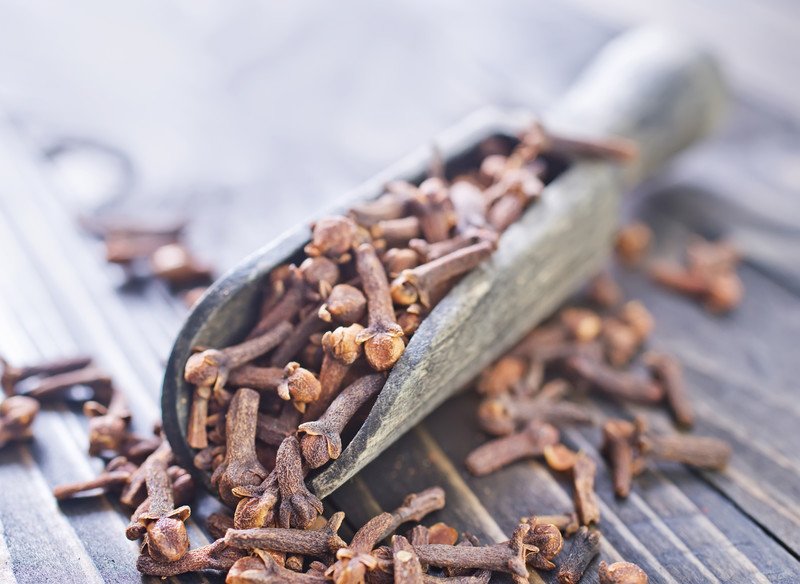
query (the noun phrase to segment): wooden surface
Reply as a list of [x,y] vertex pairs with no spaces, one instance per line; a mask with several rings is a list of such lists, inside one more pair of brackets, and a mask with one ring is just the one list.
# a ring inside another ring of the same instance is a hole
[[[633,196],[626,212],[644,215],[657,227],[657,253],[677,251],[690,230],[731,235],[744,248],[746,299],[740,310],[726,318],[711,318],[694,305],[653,287],[639,273],[621,273],[626,290],[646,303],[659,319],[654,344],[677,353],[684,363],[699,415],[698,432],[725,437],[736,445],[731,470],[717,475],[667,466],[638,480],[630,500],[617,504],[604,477],[598,481],[603,510],[603,557],[639,562],[656,582],[796,582],[800,576],[800,453],[797,340],[800,330],[800,112],[790,46],[800,18],[796,5],[782,0],[688,3],[681,9],[605,7],[515,2],[381,5],[360,1],[343,7],[321,2],[302,5],[192,4],[175,0],[119,8],[97,1],[77,5],[10,3],[0,5],[0,68],[0,243],[6,268],[0,282],[0,352],[18,363],[82,351],[95,355],[129,395],[137,429],[146,430],[159,416],[157,403],[164,361],[186,310],[157,283],[122,287],[120,273],[103,263],[101,247],[78,230],[73,215],[103,206],[123,212],[156,210],[192,216],[191,238],[199,252],[226,269],[245,255],[475,108],[488,103],[544,108],[555,99],[594,52],[623,25],[653,16],[709,38],[733,73],[736,96],[724,130]],[[124,518],[103,498],[57,506],[48,491],[55,484],[94,476],[99,466],[86,458],[86,421],[78,411],[57,406],[41,412],[34,443],[0,450],[0,581],[136,582],[136,545],[123,538]],[[440,483],[448,492],[448,508],[434,516],[487,540],[504,538],[520,515],[568,510],[570,489],[535,462],[520,463],[488,478],[471,479],[461,465],[466,451],[483,440],[472,417],[476,398],[467,393],[445,404],[329,500],[356,527],[378,509],[395,507],[404,493]],[[569,442],[597,457],[598,431],[568,433]],[[189,532],[194,546],[208,538],[193,522]],[[194,513],[200,518],[215,507],[206,499]],[[712,16],[721,12],[729,26],[717,26]],[[60,156],[52,154],[65,144],[73,146]],[[186,582],[220,579],[183,577]]]

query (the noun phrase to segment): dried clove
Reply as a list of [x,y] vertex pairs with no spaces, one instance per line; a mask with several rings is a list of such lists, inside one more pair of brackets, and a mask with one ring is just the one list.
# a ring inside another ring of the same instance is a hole
[[[389,278],[392,279],[398,276],[404,269],[412,269],[420,264],[420,254],[410,247],[406,248],[391,248],[386,251],[381,258],[386,272]],[[425,241],[423,240],[413,239],[409,242],[409,246],[414,245],[414,242]]]
[[232,494],[239,499],[234,516],[234,528],[239,529],[248,529],[259,528],[275,524],[277,520],[277,513],[276,506],[279,500],[279,491],[277,473],[274,469],[261,484],[256,486],[237,486],[232,490]]
[[40,407],[38,401],[30,397],[15,395],[5,399],[0,405],[0,449],[9,443],[28,439],[32,436],[31,427]]
[[386,378],[381,374],[372,374],[361,378],[343,390],[333,401],[330,406],[318,420],[304,423],[298,427],[298,432],[304,433],[300,443],[304,459],[311,468],[318,468],[332,459],[338,458],[342,450],[342,444],[340,435],[349,421],[362,405],[379,393]]
[[457,217],[456,231],[462,235],[474,229],[484,229],[488,227],[486,215],[488,210],[487,202],[480,187],[469,180],[463,180],[455,179],[450,187],[449,195]]
[[319,316],[319,311],[323,305],[313,307],[301,318],[299,322],[287,337],[283,339],[270,358],[270,365],[275,367],[283,365],[290,361],[300,352],[307,342],[311,335],[321,332],[326,328],[326,323]]
[[694,422],[694,411],[685,387],[681,365],[675,357],[664,353],[650,352],[644,357],[652,375],[664,390],[666,400],[676,424],[683,428],[690,428]]
[[711,437],[679,435],[655,435],[648,433],[639,435],[639,447],[644,455],[650,458],[677,462],[702,469],[721,470],[725,468],[731,457],[731,446],[723,440]]
[[224,460],[211,476],[211,483],[218,489],[221,500],[233,508],[239,500],[232,492],[234,488],[244,485],[258,485],[266,478],[267,472],[257,459],[255,447],[258,407],[260,396],[255,390],[241,387],[235,394],[230,404],[226,417],[226,452]]
[[283,341],[291,333],[292,327],[288,322],[284,321],[265,333],[242,343],[219,350],[215,349],[210,349],[191,355],[186,364],[185,373],[185,380],[196,386],[213,387],[215,392],[221,390],[226,383],[229,372],[236,367],[243,365],[270,351]]
[[146,533],[143,549],[157,562],[173,562],[182,558],[189,550],[189,540],[184,522],[189,518],[191,511],[188,506],[174,507],[173,488],[167,470],[173,454],[166,440],[142,465],[137,472],[144,476],[149,504],[147,511],[140,514],[136,521],[144,526]]
[[460,568],[483,569],[512,574],[516,583],[528,582],[528,572],[525,564],[527,555],[539,551],[536,547],[525,543],[525,538],[530,530],[530,524],[520,524],[515,530],[511,540],[505,543],[479,547],[467,546],[452,546],[436,544],[421,545],[413,547],[422,563],[444,568]]
[[641,347],[641,342],[634,328],[630,326],[618,318],[611,317],[603,320],[602,335],[606,358],[610,364],[616,367],[621,367],[629,364]]
[[314,224],[311,243],[307,244],[304,250],[307,255],[314,257],[323,255],[335,260],[339,263],[343,263],[349,260],[350,256],[349,252],[355,245],[357,241],[357,226],[350,218],[339,216],[330,216],[321,219]]
[[[418,258],[422,258],[424,263],[433,261],[474,244],[484,241],[489,241],[495,246],[497,242],[497,235],[489,229],[483,229],[471,228],[449,239],[434,243],[429,243],[423,239],[413,239],[409,242],[409,246]],[[402,270],[398,270],[394,277],[399,274]],[[408,269],[414,268],[415,266],[407,266]]]
[[397,321],[406,336],[411,337],[417,330],[421,324],[423,319],[427,312],[425,308],[420,304],[416,303],[406,307],[397,314]]
[[685,295],[700,299],[710,312],[718,314],[729,312],[741,303],[744,292],[742,282],[734,270],[739,260],[738,253],[728,244],[716,244],[697,240],[688,250],[689,267],[685,268],[676,264],[661,262],[651,265],[649,271],[650,277],[657,283]]
[[123,393],[116,390],[112,395],[108,406],[92,401],[86,402],[83,407],[83,412],[89,419],[89,455],[97,456],[104,452],[119,452],[128,435],[127,429],[131,419],[131,414]]
[[93,359],[87,356],[74,356],[76,357],[63,358],[25,366],[13,366],[5,359],[0,356],[0,365],[3,371],[0,377],[0,386],[6,394],[10,396],[14,394],[16,384],[26,379],[37,376],[53,376],[88,367]]
[[327,569],[325,575],[333,580],[334,584],[355,584],[364,582],[365,574],[370,571],[375,570],[378,566],[378,559],[370,553],[382,535],[393,522],[393,516],[388,513],[382,513],[369,521],[356,532],[349,546],[339,549],[336,554],[337,561]]
[[652,231],[646,224],[639,222],[633,222],[619,230],[616,235],[615,248],[619,259],[627,266],[634,266],[640,263],[649,248],[652,238]]
[[150,268],[154,276],[165,281],[172,286],[185,286],[202,282],[210,282],[213,278],[213,268],[197,259],[183,243],[173,242],[164,245],[156,249],[149,257]]
[[477,385],[478,392],[485,395],[496,396],[510,392],[516,385],[520,383],[528,367],[527,360],[511,355],[502,357],[491,366],[485,369],[480,376]]
[[39,380],[27,389],[25,395],[41,401],[53,399],[62,399],[69,390],[77,386],[86,387],[93,390],[93,400],[105,404],[109,403],[113,391],[111,378],[106,372],[96,367],[88,366],[82,369],[73,370],[45,377]]
[[577,453],[571,450],[563,444],[559,443],[545,447],[543,454],[546,462],[551,469],[558,472],[563,472],[573,468],[577,459]]
[[[273,294],[262,306],[261,313],[257,322],[247,337],[249,339],[257,337],[271,330],[284,321],[291,321],[303,307],[306,298],[307,284],[300,271],[295,265],[285,266],[285,271],[280,267],[273,271],[271,275],[271,281],[273,289]],[[272,280],[272,276],[276,276],[276,280]]]
[[594,277],[588,285],[587,294],[588,299],[599,307],[607,309],[612,308],[620,303],[623,297],[622,291],[609,272],[604,270]]
[[319,380],[309,371],[301,367],[299,363],[295,362],[289,362],[284,369],[284,377],[277,389],[280,398],[286,400],[291,400],[296,409],[300,412],[304,412],[307,404],[316,401],[319,397],[321,393],[321,385]]
[[470,575],[443,577],[438,577],[426,574],[423,574],[423,584],[489,584],[492,573],[490,570],[477,570],[474,574]]
[[422,584],[423,580],[423,573],[420,561],[411,545],[405,537],[395,535],[392,539],[393,563],[394,580],[395,584]]
[[340,327],[323,335],[322,344],[324,355],[320,373],[320,397],[308,407],[303,417],[305,421],[316,420],[326,411],[336,396],[343,380],[353,364],[363,354],[363,345],[355,341],[363,328],[360,324],[353,324],[347,327]]
[[281,527],[296,527],[302,529],[307,529],[324,510],[321,501],[308,490],[304,483],[304,473],[299,442],[296,436],[289,436],[282,443],[278,450],[276,462],[276,470],[278,485],[280,493],[280,504],[278,522]]
[[557,443],[559,439],[559,431],[551,425],[533,419],[521,432],[487,442],[470,453],[465,462],[467,468],[474,476],[483,476],[491,473],[517,460],[542,455],[545,447]]
[[386,275],[373,247],[365,243],[358,247],[356,257],[357,269],[363,283],[364,291],[367,298],[368,316],[368,327],[357,334],[356,341],[364,344],[364,352],[368,362],[376,370],[383,371],[392,367],[399,359],[405,348],[402,329],[396,322]]
[[378,540],[383,540],[396,530],[403,524],[410,521],[419,522],[426,516],[435,511],[443,509],[445,505],[445,495],[444,490],[440,487],[432,487],[417,493],[413,493],[407,496],[403,501],[402,505],[392,512],[393,519],[391,524]]
[[[195,492],[194,487],[194,481],[189,472],[178,466],[174,465],[167,468],[167,475],[171,483],[172,495],[175,504],[180,505],[188,504],[194,497]],[[147,523],[141,519],[149,514],[151,502],[149,496],[137,507],[131,516],[130,521],[126,529],[126,537],[131,540],[139,539],[147,534]]]
[[530,529],[524,540],[526,544],[534,547],[536,551],[532,551],[527,555],[526,560],[527,564],[539,570],[553,570],[556,566],[551,560],[557,556],[561,551],[563,547],[563,537],[559,528],[555,525],[544,522],[535,517],[532,517],[523,522],[530,525]]
[[661,387],[650,380],[622,371],[616,370],[601,362],[582,355],[573,355],[567,359],[565,365],[570,374],[579,380],[588,383],[592,388],[605,395],[613,398],[640,403],[657,403],[663,399],[664,393]]
[[578,156],[590,158],[598,158],[621,162],[629,162],[638,156],[638,147],[633,141],[620,137],[603,138],[569,137],[553,133],[542,128],[539,135],[535,139],[541,151],[559,153],[571,156]]
[[448,194],[448,188],[442,179],[434,177],[422,182],[409,202],[409,207],[412,213],[420,219],[420,225],[424,239],[432,243],[447,239],[456,222],[454,210]]
[[539,515],[534,518],[522,518],[520,522],[528,522],[531,520],[535,520],[540,524],[549,525],[553,525],[562,532],[566,537],[576,533],[580,526],[578,522],[577,514],[573,513],[567,513],[569,514],[555,515]]
[[271,416],[263,414],[259,414],[257,424],[257,435],[258,439],[268,445],[275,446],[279,446],[284,439],[295,432],[301,417],[300,413],[296,408],[285,406],[277,416]]
[[416,188],[412,185],[397,181],[386,186],[388,192],[374,200],[353,206],[350,213],[358,224],[368,227],[382,220],[395,219],[404,216],[407,212],[407,206]]
[[594,488],[594,484],[596,472],[596,464],[586,453],[581,451],[577,455],[572,468],[574,491],[574,498],[575,508],[580,521],[581,525],[587,526],[591,523],[599,523],[600,519],[600,510],[596,494]]
[[53,488],[53,496],[60,501],[72,498],[90,491],[96,491],[99,493],[121,488],[130,478],[137,466],[121,456],[113,459],[108,463],[103,471],[96,477],[89,480],[59,485]]
[[585,526],[580,528],[573,538],[573,542],[560,565],[558,570],[557,577],[559,584],[578,584],[588,566],[594,558],[599,553],[600,543],[600,536],[599,532],[591,531]]
[[243,365],[231,371],[228,377],[227,386],[236,388],[245,387],[261,391],[268,391],[272,390],[277,391],[278,386],[284,381],[284,367],[264,367],[252,365]]
[[605,561],[601,561],[599,567],[599,584],[647,584],[649,580],[647,574],[638,565],[628,562],[621,561],[608,565]]
[[165,577],[174,576],[186,573],[208,570],[228,570],[237,560],[246,555],[244,551],[227,546],[223,539],[218,539],[210,544],[187,552],[180,560],[169,562],[158,561],[146,554],[140,554],[136,566],[139,572],[146,575]]
[[313,569],[305,574],[284,567],[279,564],[271,553],[263,550],[254,550],[258,557],[251,556],[239,559],[231,568],[226,579],[226,584],[325,584],[326,580],[323,574]]
[[391,297],[395,303],[402,305],[410,305],[418,302],[428,308],[432,306],[432,298],[436,289],[442,285],[470,271],[490,256],[495,246],[490,242],[485,241],[455,251],[447,255],[408,270],[404,270],[391,284]]
[[265,549],[320,558],[335,554],[340,549],[346,547],[346,543],[338,536],[337,532],[344,518],[344,513],[338,512],[332,515],[322,530],[311,530],[284,528],[236,529],[229,530],[225,536],[225,540],[228,545],[243,549]]
[[512,224],[518,220],[531,202],[539,198],[543,190],[544,185],[534,169],[526,167],[508,168],[515,163],[509,158],[510,165],[506,165],[506,169],[493,185],[486,191],[491,203],[487,216],[488,224],[499,232],[503,232]]
[[357,288],[348,284],[337,284],[332,290],[318,311],[318,317],[325,322],[333,322],[334,320],[344,325],[351,325],[360,321],[365,313],[366,309],[366,299],[363,293]]
[[706,280],[699,272],[692,272],[676,264],[661,262],[655,262],[648,267],[648,273],[651,279],[656,283],[685,295],[698,297],[702,297],[707,293],[708,289]]
[[635,434],[635,426],[630,422],[618,419],[613,419],[606,422],[603,427],[603,436],[604,440],[602,449],[610,465],[615,494],[623,499],[629,495],[634,471],[634,457],[633,442]]
[[583,308],[570,307],[560,311],[559,316],[561,322],[568,332],[571,338],[579,342],[584,343],[592,341],[598,337],[602,330],[602,321],[596,312]]
[[412,239],[419,237],[421,228],[419,217],[411,216],[379,221],[370,227],[370,234],[374,240],[385,240],[390,247],[394,248],[399,248],[406,244]]
[[310,289],[317,291],[321,297],[326,297],[330,293],[332,288],[338,283],[340,275],[339,266],[329,258],[322,256],[308,258],[301,263],[299,270]]
[[208,445],[208,414],[209,404],[212,394],[212,386],[202,385],[194,388],[187,424],[187,442],[192,448],[199,449],[205,449]]
[[481,428],[487,433],[499,436],[511,434],[522,424],[535,420],[548,423],[557,427],[575,424],[591,424],[595,421],[592,413],[585,408],[575,403],[565,401],[561,399],[568,386],[563,380],[557,379],[551,381],[537,394],[532,397],[506,394],[484,400],[480,405],[478,411],[478,418]]

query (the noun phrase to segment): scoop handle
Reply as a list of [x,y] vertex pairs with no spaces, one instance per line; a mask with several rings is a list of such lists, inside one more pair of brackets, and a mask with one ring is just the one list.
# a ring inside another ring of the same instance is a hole
[[656,27],[642,27],[622,34],[607,44],[567,92],[543,118],[550,130],[579,135],[615,135],[630,138],[639,146],[639,157],[626,167],[621,175],[624,187],[631,187],[663,167],[669,159],[707,134],[717,123],[724,110],[726,91],[717,62],[709,52],[699,45],[672,32]]

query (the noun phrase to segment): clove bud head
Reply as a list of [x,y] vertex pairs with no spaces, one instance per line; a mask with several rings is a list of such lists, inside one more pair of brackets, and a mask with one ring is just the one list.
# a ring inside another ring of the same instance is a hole
[[370,328],[365,329],[359,333],[356,340],[360,343],[364,343],[364,351],[367,361],[374,370],[383,371],[390,369],[401,357],[405,349],[402,328],[395,323],[390,323],[384,330],[376,331]]
[[185,381],[197,386],[214,386],[219,375],[220,368],[224,363],[226,358],[223,352],[215,349],[210,349],[191,355],[187,361],[184,374]]
[[318,399],[321,393],[321,385],[319,380],[309,371],[296,362],[290,362],[284,369],[284,376],[283,380],[277,389],[279,397],[284,400],[292,400],[296,408],[301,412],[305,411],[305,405]]
[[[146,529],[146,543],[149,555],[156,561],[168,562],[177,561],[185,555],[189,548],[189,540],[184,521],[190,516],[190,507],[182,506],[163,517],[159,517],[156,521],[148,522]],[[146,515],[140,519],[147,519]]]
[[599,584],[647,584],[649,580],[647,574],[638,565],[628,562],[620,561],[608,565],[605,561],[601,561],[599,568]]

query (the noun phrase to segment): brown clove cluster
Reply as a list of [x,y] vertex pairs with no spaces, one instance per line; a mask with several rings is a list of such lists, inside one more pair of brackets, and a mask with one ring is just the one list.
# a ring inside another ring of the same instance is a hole
[[506,355],[483,372],[476,384],[477,391],[483,398],[478,408],[478,422],[483,431],[496,438],[474,449],[466,459],[466,468],[476,476],[489,474],[517,460],[536,457],[544,459],[552,470],[562,472],[571,471],[575,478],[577,511],[583,525],[600,519],[589,486],[594,480],[594,463],[587,454],[574,452],[560,442],[560,428],[579,424],[602,424],[604,439],[603,450],[613,469],[625,468],[614,472],[616,491],[619,496],[628,496],[631,477],[644,469],[646,460],[668,459],[704,468],[719,469],[724,467],[730,455],[730,448],[718,439],[693,437],[682,434],[656,435],[646,429],[646,421],[602,420],[586,403],[587,396],[625,403],[667,407],[679,429],[689,429],[694,423],[694,414],[679,361],[669,354],[647,349],[647,340],[654,327],[654,318],[639,301],[623,302],[621,291],[609,275],[601,274],[588,286],[585,306],[567,306],[534,330]]
[[184,300],[188,306],[192,306],[215,276],[211,266],[197,258],[184,241],[186,223],[182,221],[157,221],[152,219],[148,221],[125,218],[84,217],[80,221],[85,231],[103,240],[106,262],[123,267],[127,278],[142,277],[151,277],[165,282],[171,289],[184,291]]
[[741,259],[741,254],[732,242],[725,240],[709,241],[699,236],[693,236],[686,247],[683,264],[673,260],[658,260],[645,263],[652,236],[650,228],[642,222],[634,222],[625,226],[618,231],[615,244],[618,258],[622,264],[631,267],[644,266],[650,277],[657,284],[700,302],[709,313],[716,314],[723,314],[731,312],[741,303],[744,295],[744,286],[736,271]]
[[186,362],[185,379],[194,386],[186,441],[197,450],[195,465],[212,474],[211,482],[222,500],[235,510],[234,523],[237,528],[280,527],[306,529],[315,523],[323,505],[304,485],[306,474],[338,458],[348,437],[380,391],[387,375],[428,313],[460,278],[491,256],[500,235],[541,195],[548,169],[544,153],[594,155],[625,159],[634,152],[626,141],[585,142],[553,136],[536,124],[514,146],[487,141],[480,156],[466,167],[449,169],[448,177],[438,165],[418,184],[399,181],[386,184],[386,192],[375,200],[357,205],[345,215],[326,217],[314,223],[303,261],[275,268],[266,279],[261,310],[247,337],[241,343],[223,348],[200,348]]
[[[507,541],[483,545],[473,536],[465,534],[460,542],[457,530],[443,523],[427,526],[419,524],[428,514],[444,508],[445,492],[437,486],[409,495],[396,510],[378,514],[361,527],[348,543],[337,533],[344,519],[344,513],[336,512],[327,520],[320,517],[307,529],[284,527],[234,528],[229,521],[214,519],[214,528],[219,538],[212,544],[186,552],[179,559],[167,560],[142,552],[137,567],[143,574],[164,577],[204,570],[227,570],[227,584],[281,583],[388,584],[394,582],[400,584],[487,584],[493,573],[508,573],[516,583],[528,582],[530,570],[554,570],[563,545],[563,535],[557,526],[532,518],[521,521]],[[401,535],[397,533],[400,528],[413,522],[417,524]]]
[[[143,539],[143,550],[153,558],[175,560],[186,554],[189,544],[184,523],[190,512],[187,504],[194,498],[194,483],[188,471],[174,464],[172,453],[167,442],[162,439],[158,430],[151,436],[142,436],[130,430],[131,415],[122,392],[115,389],[111,377],[95,365],[90,357],[79,356],[48,361],[28,366],[15,366],[2,359],[2,387],[8,397],[0,404],[0,446],[30,437],[32,424],[41,404],[69,400],[83,401],[83,412],[88,418],[89,436],[88,453],[106,460],[104,471],[92,479],[56,486],[53,491],[55,498],[61,501],[76,497],[103,494],[112,495],[133,513],[126,534],[131,539]],[[77,388],[90,389],[92,393],[78,393]]]
[[[651,431],[643,416],[630,420],[602,417],[586,403],[586,396],[633,404],[667,407],[677,427],[686,430],[694,424],[694,413],[678,359],[669,354],[648,349],[647,340],[654,327],[654,319],[640,301],[624,302],[621,289],[606,271],[589,283],[582,304],[563,307],[553,317],[535,329],[506,355],[485,370],[474,385],[482,398],[476,415],[481,429],[494,438],[473,450],[466,458],[465,467],[476,476],[488,475],[520,459],[542,458],[553,472],[569,473],[573,485],[575,513],[539,518],[553,525],[574,541],[559,567],[557,578],[562,583],[577,583],[599,549],[599,532],[592,526],[600,522],[600,508],[594,487],[597,464],[588,452],[576,452],[560,442],[561,429],[582,423],[602,426],[603,443],[600,449],[607,461],[617,497],[628,497],[633,477],[644,471],[650,462],[669,461],[709,470],[723,470],[732,455],[730,445],[717,438]],[[612,565],[600,564],[600,582],[647,582],[647,575],[636,565],[621,561]],[[631,265],[639,262],[650,232],[639,229],[619,243]]]

